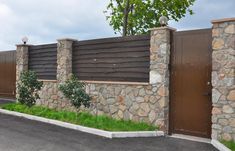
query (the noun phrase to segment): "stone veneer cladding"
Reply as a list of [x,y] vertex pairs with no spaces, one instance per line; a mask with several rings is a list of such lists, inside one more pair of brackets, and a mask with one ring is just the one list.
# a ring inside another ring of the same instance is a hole
[[129,120],[139,121],[143,121],[157,125],[161,127],[161,129],[165,129],[165,121],[166,116],[164,110],[167,105],[165,98],[168,94],[168,92],[163,86],[159,85],[145,85],[137,84],[139,85],[131,84],[109,84],[91,83],[87,83],[87,91],[93,98],[92,113],[97,115],[104,114],[109,115],[115,118]]
[[[91,107],[87,110],[93,114],[99,114],[97,115],[105,114],[120,119],[139,121],[144,121],[159,126],[163,130],[167,130],[168,122],[169,96],[169,78],[168,67],[170,55],[170,33],[171,29],[167,27],[159,28],[152,29],[151,34],[150,63],[150,83],[107,82],[87,82],[86,91],[93,98]],[[36,102],[38,104],[47,106],[51,108],[75,110],[58,90],[58,85],[66,80],[71,73],[72,58],[72,40],[68,39],[58,40],[57,65],[58,63],[57,72],[57,81],[44,81],[44,85],[40,94],[41,99]]]
[[[24,45],[17,45],[16,52],[16,64],[17,62],[16,67],[16,91],[17,93],[17,81],[19,80],[21,72],[29,70],[28,69],[28,53],[29,45],[28,45],[22,44]],[[16,93],[16,97],[18,97],[18,94]]]
[[[151,30],[150,67],[150,83],[106,82],[87,82],[86,91],[93,97],[91,107],[87,110],[94,114],[105,114],[116,118],[137,121],[143,121],[157,125],[163,130],[167,130],[168,124],[169,95],[169,74],[168,67],[170,55],[170,33],[172,29],[165,27],[157,28]],[[58,41],[57,56],[57,81],[44,80],[44,84],[40,94],[41,99],[37,100],[37,104],[47,106],[51,108],[77,110],[71,106],[69,102],[58,89],[59,84],[63,83],[72,73],[72,45],[74,40],[68,39],[63,39]],[[27,58],[26,52],[25,54],[18,57]],[[27,66],[26,61],[23,65]]]
[[[87,110],[94,114],[105,114],[116,118],[127,119],[138,121],[143,121],[157,125],[159,125],[163,130],[167,131],[168,127],[169,99],[169,71],[168,66],[170,58],[170,35],[171,29],[166,27],[164,28],[156,28],[151,31],[150,66],[150,83],[127,83],[91,82],[87,81],[86,91],[93,97],[91,109]],[[213,106],[212,115],[212,138],[217,139],[235,140],[235,74],[235,18],[234,20],[219,22],[213,22],[213,44],[212,66],[213,64],[212,81],[213,88],[212,95]],[[40,93],[41,99],[36,102],[38,104],[47,106],[51,108],[75,110],[70,104],[58,90],[58,85],[64,82],[72,72],[72,40],[70,39],[58,40],[57,69],[57,81],[45,81],[42,89]],[[28,45],[18,45],[17,48],[17,80],[20,72],[28,69]]]
[[234,19],[213,21],[213,25],[212,36],[213,40],[212,45],[213,50],[212,59],[212,64],[213,68],[212,75],[212,87],[213,85],[212,96],[213,107],[212,114],[212,138],[220,140],[220,139],[231,140],[235,140],[235,17]]
[[16,68],[16,80],[18,80],[20,76],[20,73],[23,71],[27,71],[28,69],[28,50],[29,46],[27,45],[17,45],[16,54],[16,63],[17,61]]

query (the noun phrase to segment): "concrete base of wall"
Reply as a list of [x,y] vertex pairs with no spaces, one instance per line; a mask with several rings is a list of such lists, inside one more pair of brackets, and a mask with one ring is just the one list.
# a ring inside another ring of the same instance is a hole
[[211,139],[204,138],[192,136],[179,134],[172,134],[170,137],[182,139],[193,141],[198,142],[207,143],[211,143]]
[[219,141],[212,139],[211,142],[212,145],[220,151],[231,151],[231,150],[221,143]]
[[208,143],[211,144],[220,151],[232,151],[224,145],[218,141],[213,139],[212,140],[204,138],[197,137],[185,135],[178,134],[174,134],[170,136],[170,137],[182,139],[189,140],[193,141],[198,142]]

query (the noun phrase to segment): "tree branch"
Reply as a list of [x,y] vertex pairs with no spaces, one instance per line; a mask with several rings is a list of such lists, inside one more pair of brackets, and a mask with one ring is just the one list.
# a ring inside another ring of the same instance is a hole
[[123,25],[123,36],[126,36],[127,35],[127,31],[128,19],[129,10],[130,4],[130,0],[127,0],[126,5],[124,11]]
[[116,0],[116,1],[118,5],[118,7],[119,7],[123,10],[124,9],[119,0]]

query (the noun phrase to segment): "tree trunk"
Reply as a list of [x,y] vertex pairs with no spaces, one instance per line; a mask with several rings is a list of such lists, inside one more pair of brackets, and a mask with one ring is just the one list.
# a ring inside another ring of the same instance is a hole
[[128,19],[129,9],[130,6],[128,5],[130,5],[129,0],[127,0],[126,3],[126,5],[124,11],[123,25],[123,35],[121,36],[126,36],[127,34]]

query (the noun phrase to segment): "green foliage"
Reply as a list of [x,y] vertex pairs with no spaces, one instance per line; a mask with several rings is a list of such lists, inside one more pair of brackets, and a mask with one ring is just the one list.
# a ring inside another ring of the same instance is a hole
[[111,131],[151,131],[159,129],[155,126],[149,125],[145,123],[139,123],[131,121],[127,121],[114,119],[106,116],[95,116],[85,112],[75,113],[77,112],[61,111],[57,111],[53,109],[45,108],[47,107],[34,106],[30,108],[24,105],[19,104],[15,103],[10,103],[12,104],[6,104],[1,107],[1,108],[9,110],[38,116],[62,121],[85,126],[95,128]]
[[226,146],[233,151],[235,151],[235,142],[233,141],[228,141],[222,140],[221,143],[222,143]]
[[127,35],[135,35],[147,33],[150,28],[156,27],[160,26],[159,21],[158,21],[161,15],[165,15],[168,19],[177,21],[185,16],[187,12],[192,15],[194,13],[193,12],[190,8],[193,4],[195,0],[110,0],[110,2],[107,6],[107,11],[105,11],[107,19],[113,28],[116,34],[118,32],[125,36],[123,32],[123,28],[125,28],[125,24],[124,18],[127,17],[126,34]]
[[17,85],[18,96],[17,97],[17,101],[30,107],[36,104],[36,100],[40,98],[38,94],[38,92],[41,88],[43,84],[42,82],[37,80],[37,76],[36,76],[35,72],[31,71],[26,71],[21,73],[19,81]]
[[68,98],[75,107],[78,108],[82,105],[86,106],[84,107],[88,107],[90,106],[90,102],[91,98],[87,93],[86,95],[85,88],[85,83],[79,81],[77,77],[74,75],[72,75],[70,79],[68,79],[65,83],[60,85],[59,87],[60,91],[62,91],[66,98]]

